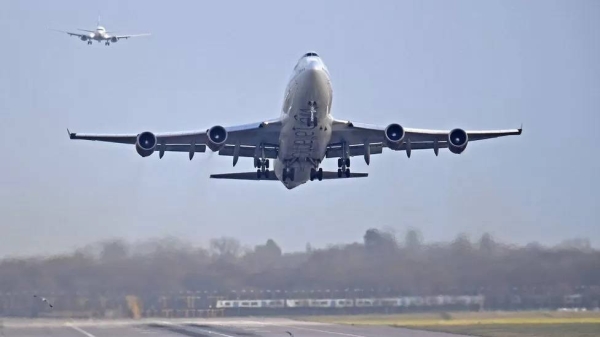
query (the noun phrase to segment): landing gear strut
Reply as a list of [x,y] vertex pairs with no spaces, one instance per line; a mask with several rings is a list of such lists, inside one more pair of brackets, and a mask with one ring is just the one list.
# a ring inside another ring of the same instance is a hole
[[343,176],[348,177],[350,177],[350,158],[348,157],[349,153],[349,148],[348,150],[346,143],[342,144],[342,157],[338,159],[338,169],[337,173],[339,178]]
[[307,126],[310,127],[316,127],[318,123],[317,120],[316,116],[317,110],[317,106],[315,101],[309,101],[308,103],[310,111],[310,117],[307,122]]
[[105,41],[105,45],[108,46],[110,45],[110,42],[107,41],[106,43]]

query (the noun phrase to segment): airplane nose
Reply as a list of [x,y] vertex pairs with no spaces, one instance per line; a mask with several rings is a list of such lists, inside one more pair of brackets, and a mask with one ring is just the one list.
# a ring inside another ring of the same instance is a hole
[[323,65],[320,61],[314,60],[313,60],[309,62],[308,63],[306,66],[306,70],[311,71],[318,71],[323,70]]

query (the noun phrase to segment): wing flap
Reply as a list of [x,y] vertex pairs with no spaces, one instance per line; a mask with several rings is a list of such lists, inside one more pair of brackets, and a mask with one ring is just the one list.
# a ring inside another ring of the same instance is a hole
[[[338,145],[336,146],[332,146],[327,149],[326,154],[326,158],[340,158],[342,155],[342,147]],[[349,147],[350,157],[357,156],[363,156],[365,151],[364,145],[352,145]],[[383,149],[383,143],[376,143],[374,144],[370,144],[370,154],[381,154]]]
[[[240,146],[239,157],[251,157],[251,158],[255,157],[256,150],[256,146]],[[276,159],[278,154],[277,148],[273,147],[265,147],[264,150],[265,154],[265,158],[272,159]],[[235,145],[227,145],[219,151],[219,155],[224,156],[234,156]]]
[[[189,153],[191,149],[191,145],[186,145],[175,144],[171,145],[164,145],[164,148],[161,148],[161,144],[157,146],[157,150],[163,150],[169,152],[185,152]],[[200,144],[194,146],[194,152],[198,153],[202,153],[206,151],[206,145]]]

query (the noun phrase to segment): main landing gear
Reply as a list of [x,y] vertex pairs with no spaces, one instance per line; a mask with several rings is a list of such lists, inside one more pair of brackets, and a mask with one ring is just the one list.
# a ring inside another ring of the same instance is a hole
[[90,45],[92,45],[92,41],[90,40],[88,40],[87,44]]
[[269,161],[270,160],[266,159],[255,158],[254,161],[254,167],[257,168],[257,178],[259,178],[263,177],[268,179],[269,177]]
[[343,176],[348,177],[350,177],[350,168],[349,170],[350,164],[350,158],[339,158],[338,161],[338,169],[337,173],[339,178]]
[[310,180],[312,181],[316,179],[318,179],[318,181],[321,181],[323,178],[323,172],[322,168],[319,168],[318,170],[314,168],[311,168],[310,176]]
[[111,43],[107,41],[106,43],[105,41],[105,46],[109,46],[110,44]]

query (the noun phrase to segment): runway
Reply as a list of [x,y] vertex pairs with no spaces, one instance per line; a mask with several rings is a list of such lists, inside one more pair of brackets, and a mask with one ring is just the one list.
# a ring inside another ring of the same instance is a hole
[[294,337],[441,337],[460,336],[448,334],[390,327],[371,327],[338,325],[298,321],[278,318],[257,318],[253,317],[247,319],[233,318],[170,320],[153,319],[134,321],[70,321],[48,320],[3,320],[0,326],[0,337],[29,337],[50,336],[73,337],[151,337],[155,336],[178,337],[290,337],[289,331]]

